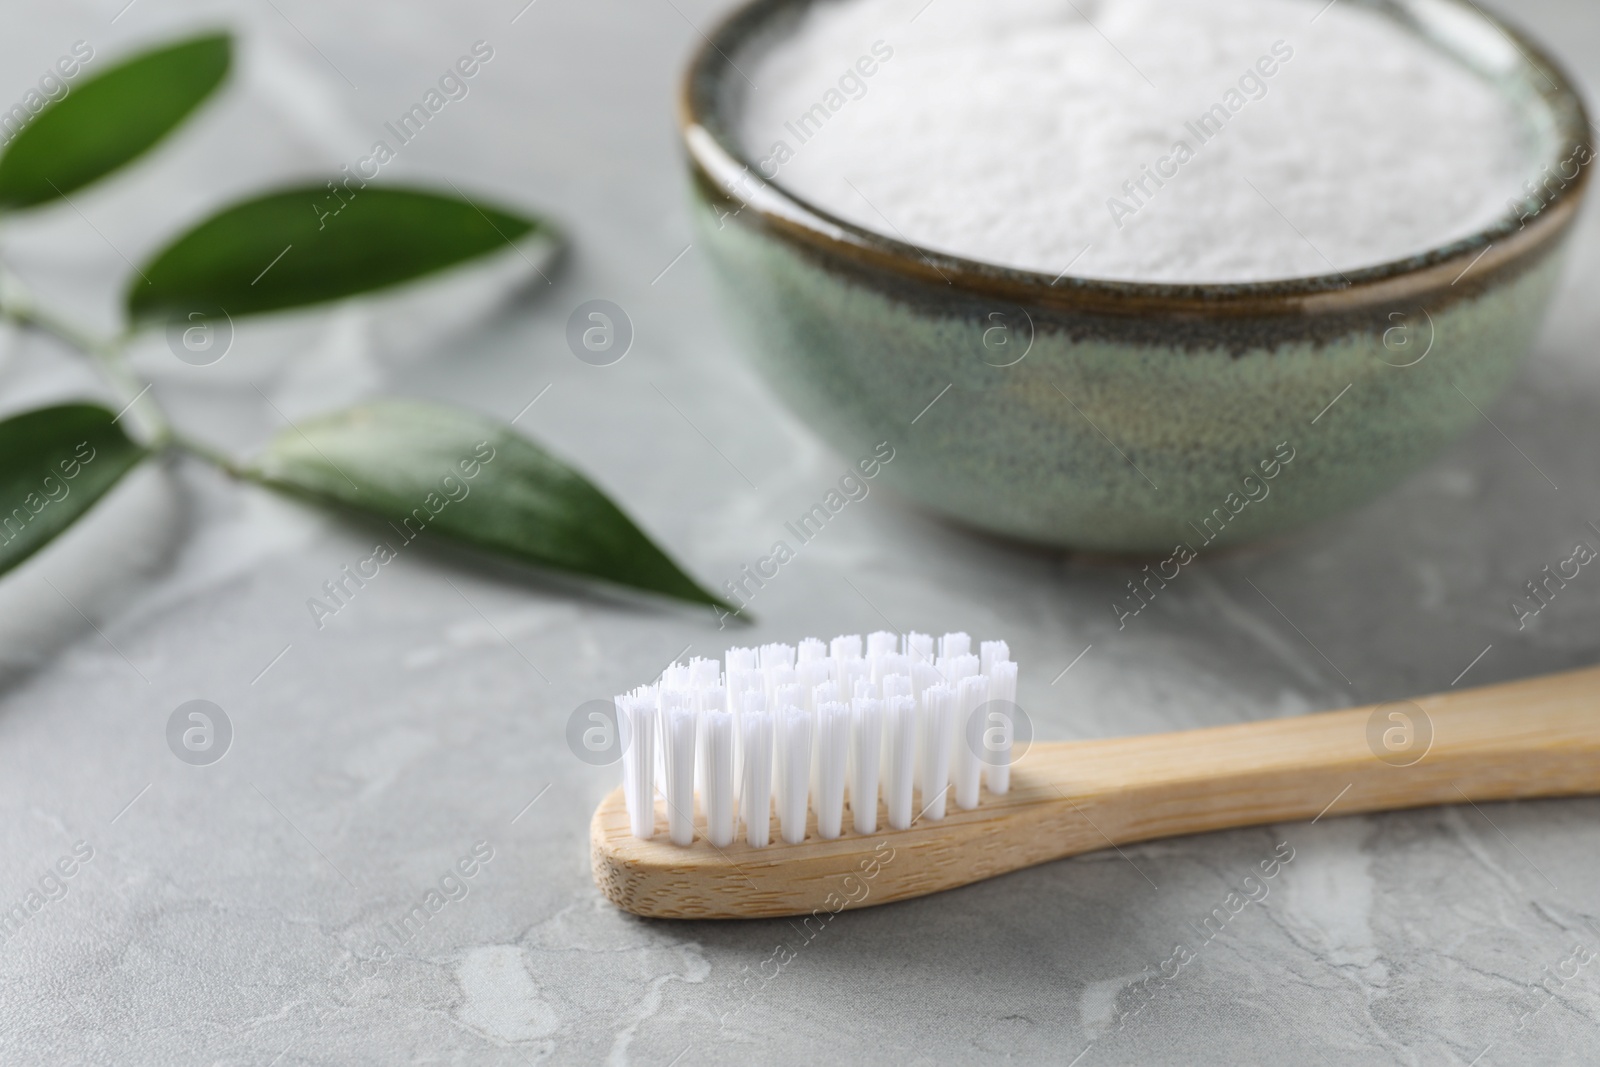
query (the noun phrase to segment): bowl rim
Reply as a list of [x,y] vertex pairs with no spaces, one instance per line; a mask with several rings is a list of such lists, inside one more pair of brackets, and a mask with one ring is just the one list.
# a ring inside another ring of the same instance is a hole
[[[1037,306],[1115,314],[1178,313],[1211,317],[1271,314],[1339,313],[1431,297],[1462,297],[1482,290],[1492,279],[1526,266],[1552,247],[1571,225],[1587,189],[1596,151],[1588,136],[1593,127],[1576,83],[1552,55],[1520,29],[1469,0],[1432,0],[1497,31],[1520,55],[1519,72],[1551,119],[1551,153],[1530,177],[1555,175],[1560,183],[1552,196],[1525,197],[1524,209],[1538,203],[1531,213],[1519,215],[1509,209],[1488,227],[1416,254],[1349,271],[1260,281],[1179,283],[1106,279],[1069,275],[1070,266],[1059,275],[1002,265],[925,247],[843,219],[765,177],[740,143],[722,109],[722,85],[731,75],[746,79],[731,57],[775,18],[826,0],[745,0],[702,37],[679,84],[678,125],[699,188],[712,199],[734,207],[734,217],[751,210],[760,224],[837,258],[969,292]],[[1414,11],[1418,0],[1399,0],[1402,11]],[[1581,153],[1575,175],[1563,171]],[[1456,287],[1469,271],[1475,275],[1470,285]]]

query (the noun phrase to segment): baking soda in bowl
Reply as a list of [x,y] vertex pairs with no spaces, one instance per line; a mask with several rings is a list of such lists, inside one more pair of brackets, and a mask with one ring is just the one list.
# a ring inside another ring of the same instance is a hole
[[753,65],[740,135],[760,175],[823,211],[903,241],[967,258],[1055,275],[1175,283],[1259,281],[1345,272],[1405,258],[1485,229],[1521,199],[1541,148],[1532,125],[1491,81],[1378,11],[1349,0],[861,0],[821,0]]

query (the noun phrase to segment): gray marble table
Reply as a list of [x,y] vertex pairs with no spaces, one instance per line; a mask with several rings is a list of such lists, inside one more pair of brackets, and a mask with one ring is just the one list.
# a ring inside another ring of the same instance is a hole
[[[1549,982],[1575,950],[1600,952],[1600,800],[1498,804],[1276,826],[1105,851],[920,901],[841,915],[809,939],[788,922],[653,924],[619,913],[598,896],[587,873],[587,820],[616,773],[579,763],[563,740],[571,710],[650,676],[682,650],[715,656],[729,640],[706,615],[586,593],[432,549],[410,550],[320,630],[305,606],[324,581],[367,552],[367,532],[180,462],[127,481],[88,523],[0,583],[0,905],[51,889],[0,944],[0,1060],[8,1064],[419,1064],[859,1062],[1584,1063],[1600,1058],[1600,966]],[[724,327],[689,227],[671,109],[676,73],[720,4],[681,0],[474,0],[447,5],[77,0],[18,9],[0,44],[0,98],[17,96],[75,39],[103,55],[207,24],[237,27],[244,42],[233,86],[170,145],[120,182],[0,230],[4,260],[56,306],[109,329],[123,276],[164,234],[246,190],[350,163],[475,40],[495,50],[466,99],[452,103],[385,172],[394,179],[449,181],[559,219],[575,251],[551,286],[502,261],[412,294],[243,327],[222,363],[189,368],[153,340],[137,356],[162,398],[195,433],[244,454],[293,419],[382,391],[446,399],[509,418],[548,388],[517,425],[581,463],[696,573],[717,584],[761,553],[854,459],[831,452],[756,382]],[[1296,714],[1517,677],[1600,659],[1600,577],[1586,573],[1521,631],[1510,598],[1600,520],[1600,371],[1595,358],[1600,215],[1588,213],[1551,325],[1492,419],[1382,500],[1294,539],[1204,560],[1120,633],[1108,606],[1129,574],[1119,567],[975,538],[877,490],[831,523],[760,596],[744,643],[893,627],[1007,636],[1023,666],[1021,698],[1046,738],[1096,737]],[[48,340],[0,336],[0,406],[9,411],[95,388],[93,380]],[[1592,84],[1600,84],[1600,8],[1586,0],[1524,0],[1516,13]],[[603,369],[576,361],[563,341],[568,313],[594,297],[623,305],[638,331],[627,359]],[[168,717],[192,698],[222,706],[235,734],[221,762],[191,767],[168,750]],[[1295,851],[1268,893],[1203,944],[1194,926],[1282,841]],[[473,872],[402,939],[395,927],[463,859]],[[1180,942],[1193,954],[1173,981],[1146,982]]]

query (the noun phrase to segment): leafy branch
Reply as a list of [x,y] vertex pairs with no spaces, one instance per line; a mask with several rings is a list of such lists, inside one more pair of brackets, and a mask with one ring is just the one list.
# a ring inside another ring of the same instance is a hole
[[[128,344],[144,329],[159,328],[208,340],[236,318],[322,304],[408,283],[528,240],[561,241],[549,223],[458,195],[369,183],[349,173],[342,180],[280,189],[226,207],[169,243],[131,275],[122,300],[127,324],[116,338],[97,337],[40,305],[15,275],[0,269],[0,319],[51,336],[93,361],[124,406],[120,413],[90,401],[55,405],[0,419],[0,575],[15,567],[83,516],[130,471],[156,455],[180,453],[214,465],[232,476],[316,503],[385,520],[408,538],[420,530],[506,559],[727,609],[672,561],[604,494],[575,469],[497,420],[468,411],[415,401],[379,400],[315,419],[281,433],[254,459],[239,461],[177,428],[127,358]],[[55,202],[133,162],[170,134],[224,82],[231,66],[232,38],[214,33],[142,53],[78,85],[25,126],[0,157],[0,211],[15,212]]]

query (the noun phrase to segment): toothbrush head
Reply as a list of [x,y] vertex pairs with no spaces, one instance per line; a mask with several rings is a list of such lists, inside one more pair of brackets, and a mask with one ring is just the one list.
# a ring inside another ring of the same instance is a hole
[[[724,671],[714,659],[669,666],[658,681],[614,698],[623,746],[623,786],[602,804],[591,823],[592,859],[596,881],[611,900],[636,913],[676,918],[803,914],[835,897],[848,902],[905,849],[935,851],[973,835],[1014,808],[1003,802],[1010,791],[1017,668],[1004,641],[984,642],[975,656],[968,634],[927,635],[879,633],[820,639],[729,650]],[[894,898],[933,891],[926,870]]]

